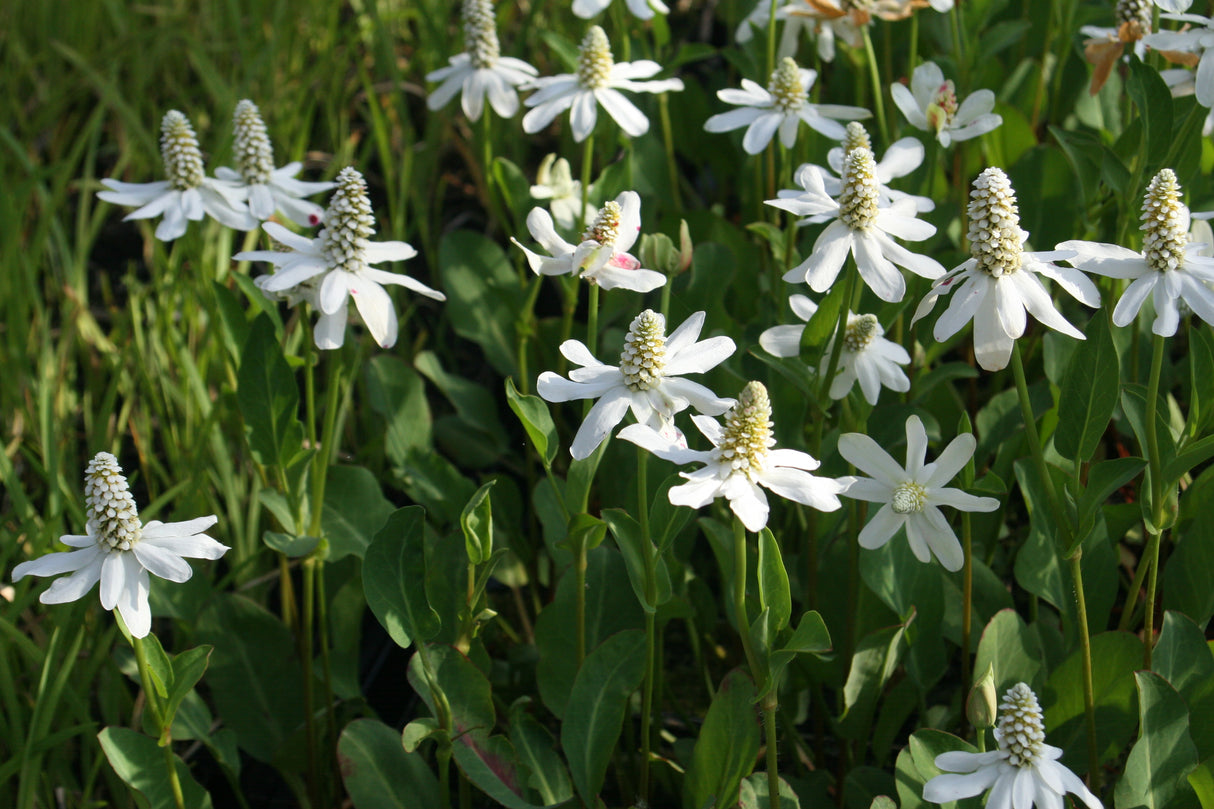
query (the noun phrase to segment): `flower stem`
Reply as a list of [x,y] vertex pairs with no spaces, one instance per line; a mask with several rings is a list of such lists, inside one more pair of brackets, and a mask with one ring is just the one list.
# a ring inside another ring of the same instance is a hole
[[776,722],[776,714],[778,706],[777,686],[773,683],[769,692],[762,702],[762,709],[765,733],[766,755],[769,798],[768,807],[780,807],[780,796],[778,764],[778,742]]
[[882,87],[876,56],[870,34],[870,26],[866,25],[862,28],[866,57],[868,62],[873,94],[873,103],[879,131],[884,145],[889,145],[889,133],[885,114]]
[[1143,563],[1148,566],[1147,589],[1144,623],[1144,668],[1150,669],[1154,639],[1154,610],[1160,547],[1165,510],[1165,499],[1163,483],[1162,458],[1159,445],[1157,417],[1160,381],[1165,343],[1163,336],[1153,335],[1152,361],[1149,376],[1145,417],[1150,491],[1151,523],[1148,527],[1149,539]]
[[677,163],[673,143],[673,130],[670,117],[667,92],[658,94],[659,114],[662,127],[664,149],[666,153],[666,160],[669,176],[668,180],[670,184],[671,201],[675,210],[682,215],[682,206]]
[[644,562],[646,610],[645,617],[646,653],[645,670],[642,688],[641,729],[641,767],[638,805],[648,806],[650,769],[651,736],[656,650],[656,631],[657,581],[653,548],[649,525],[647,471],[648,451],[637,447],[637,475],[638,519],[641,530],[641,548]]
[[1068,547],[1072,528],[1063,511],[1053,480],[1048,469],[1037,429],[1027,386],[1023,363],[1018,342],[1013,341],[1012,358],[1012,367],[1022,415],[1031,455],[1038,475],[1045,490],[1054,525],[1058,533],[1058,545],[1063,548]]
[[757,688],[759,670],[749,636],[749,626],[745,600],[747,568],[746,529],[735,514],[733,521],[734,545],[734,612],[745,655]]
[[600,286],[596,283],[589,284],[586,345],[591,355],[595,354],[597,350],[597,341]]
[[826,372],[819,381],[819,385],[816,398],[818,402],[823,401],[828,395],[834,377],[838,369],[838,365],[844,341],[849,311],[856,293],[858,270],[848,272],[843,302],[841,306]]
[[1091,659],[1091,645],[1086,612],[1086,603],[1082,573],[1082,551],[1078,548],[1069,561],[1076,594],[1076,603],[1083,665],[1082,669],[1085,710],[1085,718],[1089,764],[1089,780],[1093,791],[1099,794],[1101,786],[1101,776],[1095,724],[1093,673]]
[[131,640],[147,705],[159,733],[158,742],[163,749],[167,775],[176,808],[185,809],[185,803],[182,789],[176,767],[176,758],[172,751],[171,738],[171,726],[166,726],[166,720],[158,697],[153,685],[142,638],[131,636]]
[[579,670],[585,658],[586,648],[585,603],[586,576],[587,566],[587,551],[584,542],[579,542],[575,554],[574,564],[575,576],[576,606],[576,657],[577,667]]

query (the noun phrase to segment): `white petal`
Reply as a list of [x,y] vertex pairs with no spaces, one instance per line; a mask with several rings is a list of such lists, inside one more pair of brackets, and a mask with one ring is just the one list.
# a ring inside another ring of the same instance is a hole
[[126,585],[119,594],[117,607],[132,636],[139,638],[145,637],[151,629],[151,612],[148,600],[150,590],[148,574],[131,554],[121,554],[126,570]]
[[[321,311],[330,314],[345,305],[350,289],[349,284],[354,278],[354,274],[341,270],[333,270],[326,274],[320,285],[318,301]],[[270,288],[268,283],[266,289]]]
[[905,294],[906,285],[905,280],[895,266],[882,253],[880,240],[868,233],[854,233],[852,242],[857,266],[862,278],[872,291],[881,299],[888,302],[899,302]]
[[731,509],[747,529],[752,532],[757,532],[766,526],[770,510],[766,496],[759,487],[749,481],[745,475],[733,474],[720,487],[729,501]]
[[649,128],[649,122],[645,115],[629,100],[622,94],[616,90],[609,88],[604,88],[596,91],[595,95],[599,102],[625,133],[632,137],[638,137],[646,133]]
[[867,549],[874,549],[882,547],[894,536],[905,521],[905,515],[894,512],[891,506],[887,503],[874,515],[861,531],[858,538],[860,546]]
[[104,559],[111,554],[98,548],[95,553],[71,575],[59,578],[52,582],[50,587],[41,594],[39,600],[45,604],[67,603],[78,599],[90,591],[100,578]]
[[803,280],[816,292],[826,292],[835,281],[851,249],[853,238],[852,232],[842,221],[835,221],[826,227],[816,241],[810,256],[795,270],[785,274],[784,280]]
[[913,127],[923,130],[928,130],[927,120],[923,110],[916,101],[910,90],[900,83],[893,83],[890,88],[891,96],[895,104]]
[[845,460],[881,483],[888,485],[891,489],[901,484],[909,477],[905,469],[900,465],[870,437],[861,433],[845,433],[838,438],[838,450]]
[[141,565],[151,573],[167,580],[175,582],[184,582],[192,576],[193,571],[189,564],[183,558],[152,542],[139,541],[133,548],[131,552],[137,559]]
[[123,559],[130,555],[125,552],[114,551],[106,554],[101,564],[100,586],[99,593],[103,608],[113,610],[127,584],[127,566]]
[[838,495],[842,487],[836,480],[814,476],[804,470],[787,467],[768,468],[760,477],[760,482],[774,493],[783,497],[825,512],[834,511],[841,507]]
[[594,94],[589,92],[581,92],[573,100],[570,112],[570,124],[575,142],[580,143],[590,135],[594,128],[597,118],[597,102]]
[[625,387],[619,387],[605,393],[587,414],[570,447],[571,455],[576,459],[585,459],[592,453],[623,418],[630,404],[631,392]]
[[[953,295],[948,307],[937,321],[933,329],[933,335],[937,341],[942,342],[958,332],[965,324],[974,319],[976,312],[988,295],[993,293],[991,287],[993,280],[977,274],[967,276],[961,286]],[[953,286],[958,282],[954,279]]]
[[1120,298],[1113,312],[1113,321],[1116,326],[1123,327],[1130,323],[1137,315],[1146,299],[1151,293],[1158,280],[1159,273],[1152,271],[1141,276],[1130,284]]
[[912,415],[907,418],[905,425],[907,444],[906,463],[905,472],[907,476],[916,479],[925,462],[928,443],[928,439],[925,428],[920,418],[916,415]]
[[[923,790],[924,801],[941,804],[980,795],[994,783],[1000,772],[996,767],[987,766],[966,774],[947,773],[934,777],[925,784]],[[987,805],[996,808],[989,801]]]
[[908,536],[913,531],[919,534],[945,569],[951,572],[959,571],[963,567],[964,555],[962,547],[955,534],[940,510],[929,503],[918,518],[913,517],[907,522]]
[[377,343],[383,348],[389,348],[394,345],[397,337],[398,322],[390,296],[383,288],[371,280],[360,277],[356,274],[347,274],[351,276],[347,281],[350,295],[353,299],[361,317]]
[[801,337],[805,327],[801,325],[771,327],[760,334],[760,344],[764,350],[776,357],[790,358],[799,356]]
[[748,127],[743,139],[743,150],[752,155],[759,154],[767,147],[783,119],[783,113],[775,111],[768,111],[754,120]]

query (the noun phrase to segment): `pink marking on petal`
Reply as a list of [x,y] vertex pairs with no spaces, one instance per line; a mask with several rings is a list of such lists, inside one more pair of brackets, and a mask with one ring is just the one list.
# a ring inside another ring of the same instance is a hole
[[313,213],[309,215],[309,224],[312,226],[317,226],[321,221],[321,217],[317,214]]
[[609,262],[610,266],[628,270],[635,270],[640,268],[641,264],[638,259],[627,253],[615,253]]

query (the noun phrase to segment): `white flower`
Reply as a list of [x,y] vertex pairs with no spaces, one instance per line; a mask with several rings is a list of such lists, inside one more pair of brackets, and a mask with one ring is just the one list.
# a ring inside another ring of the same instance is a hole
[[1170,61],[1198,67],[1194,78],[1197,101],[1205,108],[1214,108],[1214,19],[1196,14],[1180,13],[1165,13],[1160,17],[1185,23],[1181,30],[1175,31],[1166,30],[1147,35],[1143,40],[1147,46],[1162,53]]
[[936,12],[945,13],[951,11],[954,5],[954,0],[929,0],[930,5]]
[[607,37],[602,28],[596,25],[591,27],[581,43],[577,74],[564,74],[536,79],[522,88],[538,90],[525,101],[525,105],[532,108],[523,118],[523,130],[530,134],[540,131],[562,112],[570,110],[570,122],[575,142],[581,142],[591,134],[597,119],[597,110],[600,103],[628,136],[637,137],[648,131],[650,121],[619,90],[624,90],[656,93],[683,89],[683,82],[677,78],[649,81],[635,81],[650,78],[662,69],[658,63],[648,60],[623,63],[614,62]]
[[564,158],[559,158],[554,154],[548,154],[542,162],[537,173],[537,183],[530,188],[531,196],[536,199],[548,199],[551,212],[557,223],[564,228],[584,225],[592,213],[588,206],[584,207],[582,201],[582,189],[580,181],[573,180],[569,162]]
[[[888,183],[913,171],[921,165],[925,155],[925,150],[921,142],[913,137],[905,137],[891,144],[881,159],[876,162],[874,173],[878,182],[878,206],[886,206],[893,202],[904,199],[912,200],[916,211],[922,213],[934,210],[935,203],[928,197],[912,195],[889,187]],[[830,149],[827,156],[827,163],[830,170],[822,169],[823,182],[827,193],[835,197],[842,191],[842,175],[846,161],[846,156],[852,149],[861,147],[872,150],[871,141],[867,131],[861,123],[853,121],[847,124],[845,135],[840,146]],[[801,224],[811,224],[831,219],[829,213],[803,219]],[[797,192],[782,191],[778,194],[786,198],[796,196]]]
[[140,207],[125,217],[123,221],[164,216],[155,232],[155,237],[163,241],[172,241],[185,233],[189,221],[200,221],[207,214],[226,226],[241,230],[249,230],[257,226],[258,221],[249,211],[245,202],[247,191],[235,183],[207,177],[196,135],[187,118],[179,111],[171,110],[163,117],[161,131],[161,152],[168,180],[149,183],[127,183],[105,178],[101,182],[108,190],[97,193],[100,199],[115,204]]
[[478,121],[482,113],[486,96],[496,113],[503,118],[511,118],[517,113],[519,105],[517,87],[533,79],[538,73],[533,66],[517,58],[501,56],[492,0],[464,0],[462,10],[466,52],[450,57],[448,66],[427,74],[426,81],[442,83],[428,96],[427,105],[430,110],[440,110],[461,90],[461,108],[470,121]]
[[666,460],[679,464],[698,462],[705,465],[692,472],[680,473],[688,482],[668,490],[671,504],[699,508],[722,496],[728,499],[731,509],[748,530],[756,533],[766,525],[770,510],[763,487],[780,496],[822,511],[834,511],[841,506],[837,496],[843,487],[838,481],[809,474],[821,464],[811,456],[796,450],[774,448],[770,403],[763,384],[751,381],[740,393],[736,404],[724,416],[725,426],[706,416],[691,416],[697,427],[713,444],[713,450],[698,451],[680,447],[664,438],[649,426],[641,424],[629,425],[619,432],[619,437],[634,443]]
[[70,575],[57,580],[39,596],[42,603],[53,604],[79,600],[100,581],[100,600],[106,610],[117,608],[131,635],[139,639],[149,634],[152,617],[148,599],[150,587],[149,572],[170,581],[185,582],[194,572],[184,558],[218,559],[229,549],[203,532],[218,522],[214,515],[176,523],[151,522],[142,524],[115,456],[101,451],[90,461],[85,474],[86,535],[64,535],[59,541],[77,550],[49,554],[17,565],[13,572],[14,583],[27,575],[42,576]]
[[[1196,79],[1194,71],[1184,68],[1175,68],[1158,71],[1160,76],[1168,87],[1173,97],[1177,98],[1196,94]],[[1211,108],[1203,122],[1202,133],[1203,137],[1208,137],[1214,133],[1214,108]]]
[[1174,13],[1180,13],[1184,12],[1191,6],[1192,0],[1154,0],[1154,4],[1164,11]]
[[852,120],[869,117],[871,113],[863,108],[850,106],[815,104],[807,101],[809,91],[817,76],[816,71],[799,68],[792,58],[785,56],[772,74],[768,90],[748,79],[742,79],[742,90],[724,89],[717,92],[719,100],[742,107],[710,117],[703,126],[707,132],[725,132],[747,127],[743,140],[743,149],[750,154],[758,154],[767,146],[778,130],[781,142],[787,149],[794,146],[800,123],[804,122],[815,130],[833,139],[842,139],[846,134],[843,125],[832,119]]
[[219,179],[245,187],[248,195],[248,207],[253,216],[260,220],[270,219],[276,210],[280,210],[295,223],[302,226],[315,226],[321,223],[324,208],[303,198],[310,195],[331,190],[335,184],[328,182],[305,182],[294,179],[302,168],[301,162],[292,162],[276,170],[273,165],[273,150],[265,125],[255,104],[246,98],[237,104],[234,115],[234,148],[238,171],[222,166],[215,171]]
[[325,225],[315,239],[308,239],[270,221],[262,225],[265,232],[289,249],[282,251],[255,251],[239,253],[233,257],[238,261],[265,261],[275,265],[276,273],[256,279],[263,291],[305,300],[314,305],[322,313],[314,330],[315,345],[322,349],[337,349],[343,344],[349,300],[352,296],[361,317],[377,343],[385,349],[395,345],[398,323],[391,299],[381,285],[396,284],[436,300],[446,300],[443,294],[407,276],[376,269],[372,265],[385,261],[405,260],[416,255],[416,250],[403,241],[370,242],[375,223],[362,174],[348,166],[337,175],[337,187],[324,218]]
[[[826,62],[833,61],[835,54],[835,37],[839,37],[850,47],[861,47],[863,43],[861,27],[857,26],[853,19],[830,0],[813,4],[805,0],[777,0],[776,20],[784,24],[778,51],[780,57],[795,55],[800,35],[803,31],[816,38],[818,57]],[[770,0],[757,0],[755,7],[737,28],[735,36],[739,43],[749,42],[753,35],[752,26],[765,29],[770,19]]]
[[998,508],[1000,501],[989,497],[979,497],[945,486],[975,453],[976,441],[972,434],[960,435],[953,439],[934,462],[925,464],[928,439],[919,416],[912,415],[906,421],[907,461],[904,469],[870,437],[859,433],[846,433],[839,438],[838,449],[843,458],[870,477],[841,478],[846,487],[843,494],[854,499],[884,504],[862,530],[858,538],[861,547],[872,549],[882,547],[904,526],[912,552],[922,562],[930,562],[933,554],[947,571],[961,570],[964,560],[963,548],[938,506],[949,506],[965,511],[989,512]]
[[608,366],[598,361],[581,341],[569,340],[560,345],[561,353],[580,368],[571,371],[568,380],[550,372],[541,373],[536,389],[541,397],[550,402],[597,398],[571,444],[570,450],[574,459],[584,459],[590,455],[630,410],[637,422],[653,428],[667,440],[686,446],[683,435],[674,424],[674,415],[692,405],[698,412],[714,416],[722,414],[733,404],[733,400],[720,398],[705,386],[680,378],[681,374],[706,372],[734,354],[735,345],[730,338],[722,336],[697,341],[705,318],[705,312],[696,312],[669,336],[665,336],[665,318],[646,309],[633,320],[627,333],[619,367]]
[[936,767],[947,772],[933,778],[924,785],[923,799],[935,803],[946,803],[978,795],[991,789],[985,805],[988,809],[1064,809],[1066,793],[1074,794],[1090,809],[1103,809],[1101,802],[1072,771],[1057,761],[1063,751],[1045,743],[1043,716],[1035,695],[1026,683],[1018,683],[1007,692],[1000,706],[1002,716],[993,732],[999,746],[998,750],[982,753],[952,751],[940,754],[935,760]]
[[925,240],[935,233],[935,226],[915,218],[916,204],[912,199],[900,199],[882,207],[875,161],[871,151],[862,147],[851,150],[845,158],[840,192],[836,201],[827,193],[821,168],[810,165],[801,166],[795,178],[805,192],[781,192],[780,199],[766,201],[770,205],[803,216],[835,219],[818,237],[808,257],[799,265],[783,275],[786,281],[807,283],[815,292],[826,292],[835,281],[849,253],[853,255],[862,278],[878,297],[889,302],[900,301],[905,293],[905,281],[895,264],[931,280],[944,274],[944,268],[933,259],[913,253],[892,240],[892,236],[913,241]]
[[1069,250],[1029,253],[1022,250],[1029,233],[1021,229],[1014,191],[1002,170],[994,167],[986,169],[974,182],[968,212],[971,258],[935,282],[915,312],[912,324],[928,314],[938,298],[956,290],[948,308],[936,322],[933,332],[936,341],[945,341],[972,319],[974,323],[974,351],[979,365],[986,370],[1001,370],[1009,362],[1014,342],[1026,329],[1026,311],[1045,325],[1079,340],[1085,335],[1060,315],[1038,275],[1050,278],[1079,301],[1090,307],[1099,306],[1099,293],[1094,284],[1078,270],[1050,263],[1071,258],[1074,254]]
[[[666,15],[670,9],[660,0],[626,0],[629,11],[635,16],[643,20],[648,20],[652,18],[655,12]],[[585,19],[592,18],[605,10],[613,0],[573,0],[573,11],[576,16]]]
[[[910,386],[909,379],[899,366],[909,364],[912,359],[903,347],[883,337],[884,332],[875,315],[869,314],[857,315],[849,311],[843,346],[840,352],[836,374],[829,389],[831,399],[842,399],[858,380],[866,401],[873,406],[877,403],[882,385],[897,392],[907,392]],[[800,354],[800,341],[805,326],[792,325],[769,328],[760,335],[760,345],[769,353],[777,357],[794,358]],[[807,323],[817,309],[817,305],[804,295],[792,295],[789,300],[794,313]],[[823,375],[827,372],[834,341],[833,336],[826,346],[818,373]]]
[[967,140],[992,131],[1002,123],[1001,117],[993,112],[996,97],[992,91],[985,89],[974,92],[959,105],[952,80],[945,80],[939,67],[930,61],[917,66],[912,74],[910,89],[900,83],[891,84],[892,99],[912,126],[933,133],[940,144],[946,148],[954,141]]
[[1081,241],[1069,241],[1058,245],[1059,249],[1075,251],[1076,257],[1067,260],[1082,270],[1109,277],[1132,280],[1115,307],[1112,318],[1115,325],[1125,327],[1136,317],[1147,298],[1152,297],[1156,316],[1152,325],[1153,334],[1172,337],[1177,330],[1180,318],[1178,305],[1181,301],[1206,322],[1214,325],[1214,293],[1205,283],[1214,281],[1214,259],[1201,254],[1206,245],[1189,240],[1190,213],[1180,199],[1180,189],[1173,170],[1164,168],[1151,180],[1143,201],[1141,218],[1144,241],[1141,252],[1110,244]]
[[530,250],[512,237],[511,241],[524,252],[533,271],[541,275],[573,274],[599,285],[605,290],[621,288],[644,293],[666,284],[666,276],[653,270],[641,268],[639,260],[627,252],[635,242],[640,230],[640,199],[636,192],[624,191],[613,201],[609,201],[600,209],[592,223],[582,235],[582,240],[577,246],[565,241],[555,230],[551,216],[543,208],[535,208],[528,214],[527,225],[532,236],[550,255],[544,256]]

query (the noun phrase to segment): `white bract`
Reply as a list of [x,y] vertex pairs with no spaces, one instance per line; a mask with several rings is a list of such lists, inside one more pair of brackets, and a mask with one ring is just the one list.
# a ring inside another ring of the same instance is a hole
[[614,200],[606,203],[582,235],[582,241],[576,245],[569,243],[556,232],[551,216],[543,208],[533,208],[526,220],[531,236],[550,254],[545,256],[528,249],[512,237],[511,241],[525,252],[530,268],[539,275],[576,275],[607,290],[621,288],[639,292],[648,292],[665,284],[667,276],[653,270],[641,268],[639,260],[627,252],[636,241],[640,230],[640,197],[635,191],[624,191]]
[[337,175],[337,187],[324,218],[324,226],[315,239],[305,238],[269,221],[262,226],[265,232],[288,249],[243,252],[233,256],[236,261],[266,261],[276,266],[276,272],[256,279],[258,286],[267,293],[286,298],[292,302],[305,299],[321,312],[313,333],[316,346],[322,349],[336,349],[343,344],[350,297],[376,342],[383,348],[391,347],[397,339],[398,322],[391,298],[382,286],[395,284],[435,300],[446,300],[443,294],[408,276],[378,269],[372,266],[385,261],[400,261],[416,256],[416,250],[403,241],[371,242],[375,222],[363,177],[357,170],[347,167]]
[[972,319],[974,323],[974,352],[979,365],[986,370],[1000,370],[1008,365],[1015,340],[1023,334],[1027,325],[1026,311],[1045,325],[1079,340],[1085,335],[1062,316],[1038,276],[1048,277],[1086,306],[1099,307],[1100,295],[1094,284],[1078,270],[1050,263],[1074,257],[1073,251],[1024,252],[1023,245],[1029,234],[1020,227],[1015,195],[1006,174],[994,167],[986,169],[974,182],[968,212],[971,258],[937,280],[916,310],[912,324],[930,313],[939,297],[953,292],[949,306],[936,322],[932,333],[937,341],[945,341]]
[[541,373],[536,390],[548,402],[563,402],[578,399],[598,399],[585,418],[569,449],[576,460],[588,457],[631,409],[636,422],[651,427],[668,441],[686,446],[683,434],[674,424],[674,415],[692,405],[700,413],[714,416],[722,414],[733,404],[733,400],[718,397],[705,386],[681,378],[682,374],[703,373],[718,365],[734,353],[736,344],[724,335],[698,341],[705,318],[705,312],[696,312],[667,337],[664,317],[646,309],[631,322],[618,367],[605,365],[596,359],[581,341],[569,340],[560,345],[561,354],[580,368],[571,370],[568,380],[551,372]]
[[720,100],[741,108],[715,115],[708,119],[704,127],[707,132],[725,132],[746,127],[742,148],[749,154],[759,154],[778,131],[782,145],[788,148],[794,147],[800,123],[804,123],[827,137],[840,140],[846,134],[843,125],[832,119],[853,120],[867,118],[872,114],[866,109],[850,106],[808,103],[808,94],[817,76],[816,71],[799,68],[792,58],[784,57],[772,75],[767,89],[748,79],[742,79],[742,89],[722,89],[717,94]]
[[99,199],[118,205],[137,206],[123,221],[164,216],[155,231],[155,237],[163,241],[172,241],[185,233],[189,221],[201,221],[207,214],[224,225],[239,230],[251,230],[259,223],[246,206],[247,189],[233,182],[207,177],[195,132],[185,115],[175,110],[171,110],[163,117],[161,131],[161,152],[168,180],[149,183],[127,183],[105,178],[101,182],[109,190],[98,192]]
[[569,163],[565,158],[559,158],[554,154],[549,154],[543,160],[538,170],[536,184],[531,186],[530,193],[534,199],[549,199],[549,208],[557,223],[564,228],[571,228],[584,225],[592,213],[590,206],[583,206],[581,182],[573,179]]
[[1171,336],[1176,333],[1181,318],[1178,304],[1182,302],[1207,323],[1214,324],[1214,292],[1205,284],[1214,282],[1214,260],[1201,253],[1210,246],[1189,239],[1190,212],[1181,201],[1180,189],[1173,170],[1164,168],[1151,180],[1143,201],[1141,218],[1144,240],[1141,252],[1110,244],[1074,240],[1057,245],[1061,249],[1074,251],[1076,255],[1068,261],[1083,270],[1108,277],[1132,280],[1113,311],[1113,323],[1120,327],[1128,325],[1137,315],[1148,297],[1152,297],[1155,313],[1152,330],[1155,335]]
[[307,182],[294,179],[303,166],[298,160],[275,170],[273,163],[273,151],[266,127],[255,104],[246,98],[237,104],[234,115],[234,149],[238,171],[222,166],[215,171],[219,179],[237,184],[247,189],[249,210],[258,220],[266,220],[272,217],[276,210],[280,210],[291,220],[300,226],[315,226],[321,223],[323,215],[322,207],[303,198],[330,190],[335,186],[330,182]]
[[900,83],[891,84],[892,99],[912,126],[932,133],[943,147],[948,147],[952,142],[970,139],[994,130],[1002,123],[1001,117],[993,112],[996,97],[992,91],[984,89],[976,91],[958,105],[953,81],[945,80],[939,67],[930,61],[917,66],[912,74],[910,89]]
[[[910,386],[909,379],[899,366],[910,364],[911,358],[903,347],[883,337],[884,332],[875,315],[867,314],[857,315],[849,311],[843,345],[840,350],[836,374],[829,387],[829,397],[841,400],[858,380],[865,399],[872,406],[877,403],[882,385],[897,392],[907,392]],[[760,345],[769,353],[777,357],[794,358],[799,356],[801,337],[805,327],[800,325],[770,327],[760,335]],[[790,304],[796,316],[807,322],[817,309],[816,304],[804,295],[791,295]],[[835,340],[832,336],[825,349],[818,373],[824,375],[827,371]]]
[[860,532],[858,544],[867,549],[881,548],[903,527],[912,551],[921,562],[930,562],[933,554],[947,571],[961,570],[964,560],[963,548],[938,506],[949,506],[964,511],[990,512],[999,507],[995,498],[975,496],[945,485],[964,467],[975,451],[976,441],[972,434],[960,435],[953,439],[934,462],[926,463],[927,435],[919,416],[911,415],[906,422],[907,453],[906,466],[901,466],[870,437],[859,433],[846,433],[839,438],[838,451],[850,464],[871,477],[843,477],[845,497],[884,504]]
[[944,274],[944,268],[933,259],[913,253],[895,242],[892,236],[918,242],[935,234],[935,226],[916,218],[916,204],[913,199],[899,199],[883,206],[873,153],[866,147],[851,149],[844,161],[840,191],[836,200],[826,191],[822,169],[807,164],[798,170],[796,180],[805,191],[781,191],[778,200],[768,200],[767,204],[816,221],[833,220],[818,237],[808,257],[784,275],[784,281],[807,283],[815,292],[826,292],[835,281],[849,254],[853,255],[861,277],[880,299],[892,302],[900,301],[905,293],[905,280],[895,265],[902,266],[923,277],[933,279]]
[[807,453],[789,449],[775,449],[772,435],[771,410],[766,390],[760,382],[750,382],[739,395],[737,403],[724,415],[725,426],[706,416],[692,416],[694,423],[713,445],[712,450],[700,451],[684,448],[664,438],[651,427],[641,424],[630,425],[619,432],[619,437],[636,444],[662,458],[677,464],[704,463],[698,470],[680,473],[688,482],[669,489],[671,504],[699,508],[719,497],[726,497],[733,512],[748,530],[757,532],[766,526],[770,509],[764,489],[786,498],[822,511],[834,511],[841,506],[837,496],[843,487],[837,480],[812,476],[809,471],[819,468],[819,462]]
[[462,11],[466,52],[450,57],[448,66],[427,74],[426,80],[441,83],[427,98],[427,107],[435,111],[446,105],[459,92],[461,96],[461,108],[470,121],[478,121],[482,113],[486,97],[496,113],[503,118],[511,118],[517,113],[519,105],[517,87],[533,79],[539,73],[533,66],[517,58],[501,56],[492,0],[463,0]]
[[[667,14],[670,10],[662,0],[626,0],[626,4],[630,12],[639,19],[646,20],[652,19],[655,13]],[[575,15],[584,19],[589,19],[606,10],[613,0],[574,0],[572,9]]]
[[150,590],[149,572],[170,581],[185,582],[194,572],[185,558],[219,559],[229,548],[203,533],[218,522],[214,515],[176,523],[151,522],[143,524],[115,456],[101,451],[90,462],[85,473],[86,535],[64,535],[59,541],[77,550],[49,554],[17,565],[13,572],[14,583],[27,575],[44,576],[70,575],[56,580],[39,597],[44,605],[77,601],[100,582],[100,600],[106,610],[117,608],[132,637],[144,638],[150,631],[152,617],[148,599]]
[[1063,751],[1045,743],[1043,715],[1035,695],[1026,683],[1017,683],[1006,694],[1000,706],[1000,720],[993,732],[999,749],[987,752],[950,751],[936,756],[935,765],[946,772],[933,778],[924,785],[923,800],[943,804],[979,795],[990,789],[985,809],[1063,809],[1067,792],[1075,795],[1090,809],[1103,809],[1101,802],[1074,773],[1058,761]]
[[[1214,108],[1214,19],[1202,15],[1183,13],[1164,13],[1161,18],[1182,22],[1183,26],[1178,31],[1163,30],[1146,36],[1143,40],[1149,48],[1162,52],[1168,60],[1197,68],[1194,77],[1196,98],[1203,107]],[[1164,8],[1163,3],[1156,0],[1157,4]]]
[[651,60],[618,63],[614,61],[606,35],[600,26],[592,26],[581,43],[577,73],[535,79],[521,89],[538,91],[526,99],[525,106],[533,108],[523,118],[523,130],[530,134],[540,131],[565,110],[570,110],[571,129],[576,143],[585,140],[592,132],[596,123],[598,106],[602,106],[628,136],[637,137],[648,131],[649,121],[641,111],[619,91],[656,92],[683,90],[683,82],[677,78],[648,81],[636,81],[649,78],[661,71],[661,65]]
[[[936,205],[929,197],[912,195],[890,187],[889,183],[912,172],[922,164],[925,154],[924,145],[915,137],[906,137],[892,143],[880,160],[876,161],[874,173],[877,180],[878,196],[878,207],[887,206],[896,201],[907,199],[912,200],[918,213],[933,211]],[[823,181],[827,194],[836,196],[842,191],[842,176],[846,162],[846,156],[852,149],[861,147],[872,150],[869,134],[861,123],[854,121],[847,124],[842,144],[829,150],[827,157],[828,169],[821,167]],[[803,219],[800,224],[811,224],[830,220],[830,213]],[[781,191],[778,195],[787,197],[794,196],[797,192]]]

